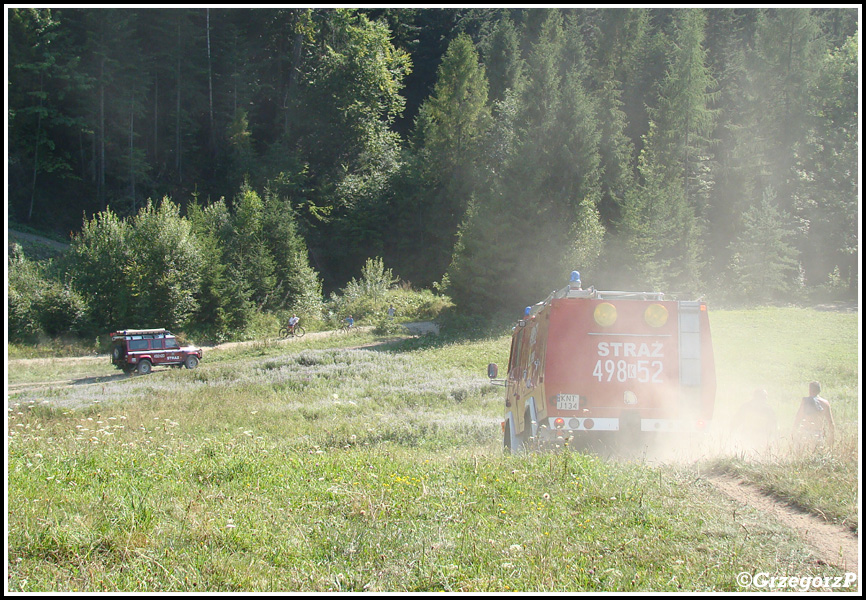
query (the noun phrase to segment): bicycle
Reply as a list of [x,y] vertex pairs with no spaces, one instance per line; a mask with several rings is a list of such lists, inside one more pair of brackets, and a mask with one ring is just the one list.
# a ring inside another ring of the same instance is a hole
[[303,337],[306,333],[304,328],[298,324],[293,327],[289,326],[281,328],[279,331],[280,338],[297,337]]

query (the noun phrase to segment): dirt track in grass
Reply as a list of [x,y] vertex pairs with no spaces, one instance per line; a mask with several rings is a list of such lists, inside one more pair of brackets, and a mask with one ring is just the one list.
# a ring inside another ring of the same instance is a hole
[[827,522],[816,516],[803,512],[765,494],[744,482],[734,477],[720,475],[708,477],[708,481],[717,489],[739,505],[746,505],[767,515],[793,530],[813,549],[817,560],[836,567],[859,575],[859,550],[858,537],[848,529]]

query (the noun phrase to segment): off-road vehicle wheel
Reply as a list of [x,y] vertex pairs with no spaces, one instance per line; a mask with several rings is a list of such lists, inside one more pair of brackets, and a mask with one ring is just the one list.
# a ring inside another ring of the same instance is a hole
[[151,373],[152,369],[152,365],[150,361],[145,358],[138,363],[137,370],[140,374],[147,374]]
[[188,355],[185,360],[184,365],[187,369],[195,369],[198,365],[199,361],[197,357],[192,355]]

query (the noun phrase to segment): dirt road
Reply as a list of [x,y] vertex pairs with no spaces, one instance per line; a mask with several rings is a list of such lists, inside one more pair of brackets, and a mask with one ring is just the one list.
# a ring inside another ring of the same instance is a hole
[[848,529],[831,524],[817,517],[795,509],[769,496],[732,476],[709,476],[708,481],[717,489],[739,504],[749,506],[764,513],[769,517],[796,531],[801,538],[814,549],[816,556],[822,561],[843,570],[859,574],[859,549],[858,538]]
[[[36,381],[7,384],[7,394],[56,386],[98,384],[128,377],[128,375],[118,372],[110,375],[87,377],[55,379],[47,381]],[[104,362],[109,365],[110,359],[109,354],[93,355],[94,356],[46,358],[16,359],[7,361],[7,369],[13,368],[17,365],[24,366],[44,365],[61,363],[67,365]],[[303,339],[315,339],[343,335],[334,331],[308,332],[304,338],[274,338],[267,340],[267,344],[289,344],[297,342]],[[414,336],[432,333],[438,333],[438,325],[429,322],[405,323],[408,336]],[[263,343],[261,339],[252,341],[228,342],[211,346],[205,345],[201,346],[207,356],[208,352],[218,349],[228,349],[236,347]],[[381,344],[383,342],[375,342],[351,348],[368,347]],[[373,327],[367,326],[358,326],[357,331],[370,331]]]

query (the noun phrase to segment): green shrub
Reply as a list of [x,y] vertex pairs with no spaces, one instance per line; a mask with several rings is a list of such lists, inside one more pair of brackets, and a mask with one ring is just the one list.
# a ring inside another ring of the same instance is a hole
[[78,334],[83,332],[87,322],[87,304],[82,295],[73,290],[70,286],[50,277],[45,264],[31,261],[25,257],[20,246],[16,244],[11,249],[8,262],[9,268],[8,306],[9,321],[9,341],[31,341],[43,334],[54,336],[69,333]]
[[42,331],[51,336],[55,336],[68,333],[77,334],[83,334],[88,325],[88,308],[87,303],[83,297],[69,286],[56,281],[47,281],[45,286],[41,292],[34,300],[35,309]]
[[39,331],[38,320],[33,303],[33,298],[40,288],[42,283],[37,265],[26,258],[20,245],[12,244],[10,248],[8,259],[8,323],[10,340],[25,340]]
[[389,307],[393,306],[397,312],[395,316],[398,321],[433,320],[445,309],[454,306],[449,297],[436,294],[429,290],[414,291],[409,284],[398,285],[400,279],[392,273],[391,269],[386,269],[381,258],[367,260],[360,280],[354,278],[338,293],[332,293],[326,307],[329,321],[336,322],[351,314],[355,320],[371,321],[375,323],[386,317]]
[[379,317],[374,326],[373,333],[380,335],[389,335],[398,333],[405,328],[404,326],[395,320],[386,315],[382,317]]

